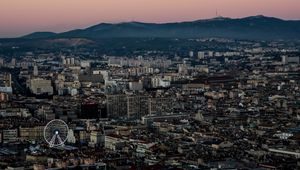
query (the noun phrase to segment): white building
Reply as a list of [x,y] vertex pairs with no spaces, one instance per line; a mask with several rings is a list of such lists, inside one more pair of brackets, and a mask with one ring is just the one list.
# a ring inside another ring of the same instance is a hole
[[205,55],[205,53],[200,51],[198,53],[198,59],[204,59]]
[[71,58],[70,64],[73,65],[75,65],[75,58]]
[[71,60],[72,59],[68,58],[66,60],[66,65],[70,65],[71,64]]
[[67,137],[67,141],[70,143],[76,143],[76,139],[74,133],[75,132],[71,129],[69,129],[68,136]]
[[194,52],[192,51],[189,52],[189,57],[193,57],[194,56]]
[[80,64],[81,67],[85,68],[89,68],[90,66],[90,61],[81,61]]
[[170,81],[166,80],[160,80],[159,85],[161,87],[169,87],[171,85]]
[[33,70],[33,74],[34,76],[38,76],[38,66],[35,65]]
[[153,87],[154,88],[159,87],[161,78],[159,77],[152,77],[151,80],[151,87]]

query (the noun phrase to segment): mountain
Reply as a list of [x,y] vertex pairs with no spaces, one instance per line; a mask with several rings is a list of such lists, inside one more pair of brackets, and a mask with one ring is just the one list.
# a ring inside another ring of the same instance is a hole
[[24,36],[21,38],[32,39],[40,39],[52,37],[58,34],[51,32],[34,32],[36,33],[32,33]]
[[165,23],[158,24],[156,23],[128,22],[114,24],[108,23],[103,23],[83,29],[72,30],[70,31],[57,34],[53,33],[34,33],[21,38],[86,38],[90,39],[111,38],[191,38],[214,37],[230,38],[234,39],[267,40],[283,39],[284,40],[300,39],[300,21],[286,20],[271,17],[261,16],[252,16],[250,17],[235,19],[220,17],[210,19],[193,21],[187,22]]

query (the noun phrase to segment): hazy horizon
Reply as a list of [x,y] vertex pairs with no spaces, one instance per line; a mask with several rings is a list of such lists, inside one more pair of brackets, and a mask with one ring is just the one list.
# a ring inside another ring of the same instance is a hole
[[280,0],[215,0],[166,0],[162,1],[156,0],[125,0],[121,3],[117,0],[78,0],[74,1],[68,0],[28,0],[24,1],[12,0],[2,0],[0,3],[0,38],[16,37],[36,32],[42,32],[46,31],[53,32],[62,32],[75,29],[85,28],[97,24],[105,22],[112,23],[136,21],[141,22],[161,23],[172,22],[191,21],[201,19],[206,19],[213,18],[219,15],[232,18],[241,18],[251,16],[262,15],[279,18],[287,20],[300,20],[299,8],[300,0],[288,0],[284,1]]

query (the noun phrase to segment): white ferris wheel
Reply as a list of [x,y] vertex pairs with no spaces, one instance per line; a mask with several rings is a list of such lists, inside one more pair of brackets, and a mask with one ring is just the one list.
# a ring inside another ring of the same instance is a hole
[[44,128],[44,138],[45,140],[49,145],[51,147],[63,146],[67,139],[69,130],[68,125],[62,120],[58,119],[54,119],[47,123],[47,124]]

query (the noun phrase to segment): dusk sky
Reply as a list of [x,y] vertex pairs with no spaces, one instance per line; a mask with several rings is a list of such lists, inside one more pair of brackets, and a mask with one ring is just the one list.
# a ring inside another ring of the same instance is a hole
[[46,31],[61,32],[76,28],[83,28],[103,22],[124,22],[131,21],[154,22],[163,22],[186,21],[201,19],[212,18],[216,16],[216,9],[221,16],[228,17],[237,18],[256,15],[263,15],[296,20],[300,20],[300,14],[299,10],[300,4],[300,0],[0,0],[0,37],[15,37],[37,31]]

